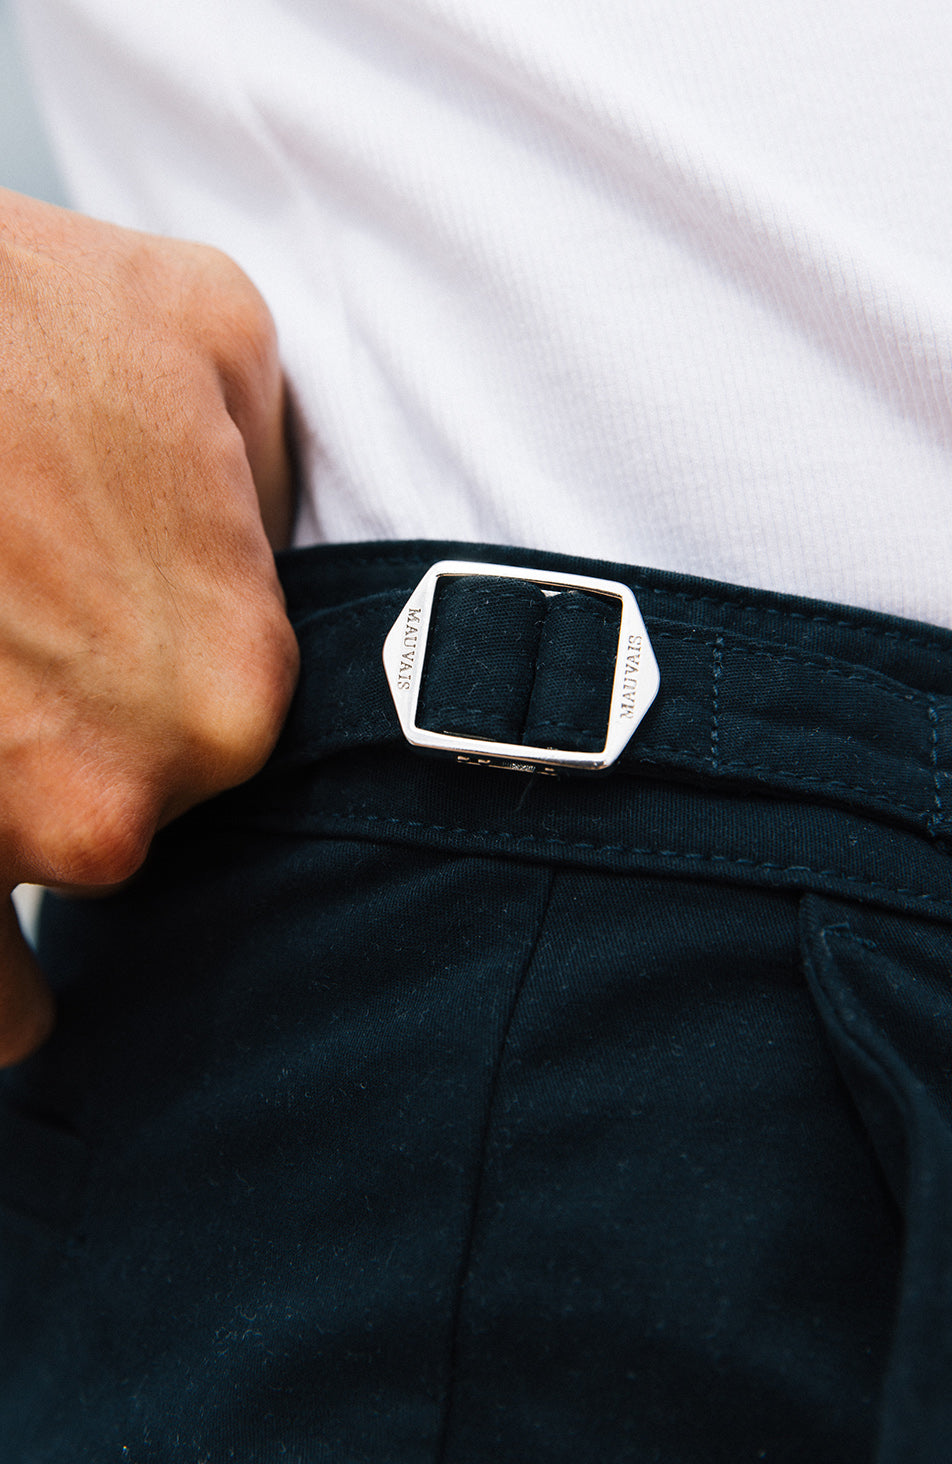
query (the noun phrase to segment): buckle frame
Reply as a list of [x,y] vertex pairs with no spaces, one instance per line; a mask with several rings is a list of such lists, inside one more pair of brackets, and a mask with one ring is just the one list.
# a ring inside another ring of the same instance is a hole
[[[433,564],[413,592],[387,636],[383,650],[383,665],[403,734],[412,746],[461,761],[523,772],[601,772],[614,764],[656,697],[660,684],[660,673],[645,625],[631,589],[622,583],[588,576],[477,562],[446,560]],[[517,579],[537,585],[545,591],[578,590],[618,600],[622,608],[606,739],[602,750],[590,752],[506,743],[418,727],[416,719],[434,600],[439,579],[473,576]]]

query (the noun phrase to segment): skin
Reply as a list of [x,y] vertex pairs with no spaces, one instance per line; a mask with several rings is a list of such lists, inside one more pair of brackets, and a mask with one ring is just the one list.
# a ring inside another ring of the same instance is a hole
[[298,669],[296,643],[287,618],[271,552],[287,542],[293,509],[285,391],[272,319],[254,286],[234,263],[216,250],[128,231],[0,190],[0,1066],[19,1061],[44,1041],[54,1021],[53,998],[19,930],[9,893],[20,881],[91,891],[115,886],[139,869],[157,829],[196,803],[249,778],[267,761],[286,715]]

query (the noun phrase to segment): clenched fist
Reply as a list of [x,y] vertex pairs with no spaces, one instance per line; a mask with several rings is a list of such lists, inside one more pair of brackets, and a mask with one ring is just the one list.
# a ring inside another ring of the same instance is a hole
[[0,191],[0,1064],[16,1061],[42,1042],[52,1022],[52,999],[20,934],[9,895],[16,883],[102,887],[125,880],[140,866],[157,828],[194,804],[253,775],[273,748],[293,692],[298,655],[271,557],[290,532],[291,478],[285,439],[285,396],[271,315],[246,275],[216,250],[130,232]]

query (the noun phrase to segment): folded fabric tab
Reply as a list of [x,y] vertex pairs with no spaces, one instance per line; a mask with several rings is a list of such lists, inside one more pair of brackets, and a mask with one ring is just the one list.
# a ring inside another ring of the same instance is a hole
[[597,752],[605,745],[618,647],[621,612],[619,601],[575,591],[567,591],[548,597],[546,617],[540,638],[534,683],[523,738],[526,745],[555,746],[574,751]]
[[576,591],[547,594],[532,583],[487,576],[441,580],[434,607],[418,715],[419,724],[431,730],[535,746],[596,753],[605,745],[621,615],[619,602]]
[[428,729],[513,743],[522,741],[535,678],[535,667],[546,609],[546,596],[536,584],[507,578],[480,576],[440,580],[435,601],[417,718],[419,725]]

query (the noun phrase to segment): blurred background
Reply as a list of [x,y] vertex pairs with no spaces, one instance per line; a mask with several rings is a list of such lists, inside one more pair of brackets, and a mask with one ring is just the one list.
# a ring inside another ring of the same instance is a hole
[[56,203],[66,203],[66,194],[34,98],[31,82],[9,0],[0,0],[0,185]]

